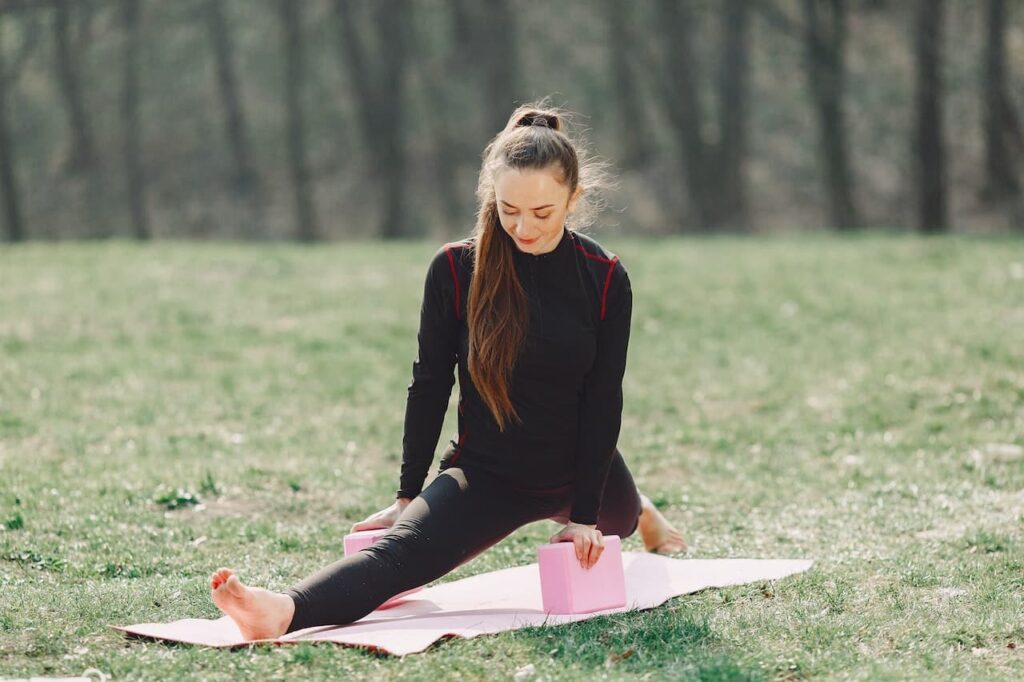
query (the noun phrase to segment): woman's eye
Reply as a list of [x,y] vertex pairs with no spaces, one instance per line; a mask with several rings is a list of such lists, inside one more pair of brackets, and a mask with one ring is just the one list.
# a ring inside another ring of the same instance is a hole
[[[507,216],[514,216],[518,215],[517,213],[505,211],[502,211],[503,214]],[[535,216],[539,219],[544,220],[542,219],[547,219],[552,214],[548,214],[541,216],[539,215]]]

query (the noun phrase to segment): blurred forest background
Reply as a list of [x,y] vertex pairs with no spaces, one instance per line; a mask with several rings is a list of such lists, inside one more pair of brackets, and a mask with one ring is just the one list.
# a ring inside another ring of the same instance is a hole
[[439,0],[0,0],[0,203],[3,239],[162,238],[244,239],[455,238],[468,234],[475,220],[474,190],[483,145],[504,126],[515,105],[542,97],[579,114],[574,125],[594,155],[611,163],[620,183],[601,224],[651,234],[874,228],[935,233],[1024,231],[1024,127],[1024,2],[1017,0]]

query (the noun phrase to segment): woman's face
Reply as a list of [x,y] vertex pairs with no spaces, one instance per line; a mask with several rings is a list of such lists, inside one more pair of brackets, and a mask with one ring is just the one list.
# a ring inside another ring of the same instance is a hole
[[500,223],[521,251],[536,255],[552,251],[560,240],[567,215],[573,211],[581,192],[579,186],[571,199],[567,187],[560,183],[553,170],[524,170],[504,168],[496,173],[494,186]]

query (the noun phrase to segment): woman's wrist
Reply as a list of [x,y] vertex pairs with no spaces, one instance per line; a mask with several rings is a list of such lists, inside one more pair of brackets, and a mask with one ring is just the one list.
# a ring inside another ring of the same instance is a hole
[[570,520],[567,525],[574,526],[580,526],[589,528],[596,529],[597,524],[586,524],[575,522]]

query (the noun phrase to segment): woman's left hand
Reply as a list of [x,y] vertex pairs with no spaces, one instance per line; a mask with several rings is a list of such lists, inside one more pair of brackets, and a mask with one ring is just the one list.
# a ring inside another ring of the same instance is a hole
[[549,539],[550,543],[569,541],[574,543],[577,558],[584,569],[589,569],[597,562],[604,548],[603,536],[601,531],[597,530],[596,525],[586,525],[569,522],[564,528]]

